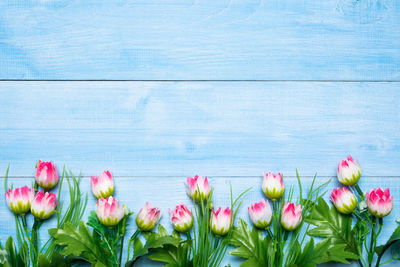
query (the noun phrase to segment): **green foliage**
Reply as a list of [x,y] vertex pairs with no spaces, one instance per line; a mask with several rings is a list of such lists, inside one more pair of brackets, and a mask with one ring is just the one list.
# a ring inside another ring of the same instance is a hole
[[79,257],[97,267],[110,266],[110,259],[111,255],[109,250],[105,248],[103,243],[96,239],[89,230],[84,222],[79,222],[79,229],[67,221],[62,229],[58,229],[54,228],[49,230],[50,235],[54,238],[56,244],[63,247],[61,251],[61,255]]
[[[378,254],[378,258],[376,266],[379,266],[380,261],[383,255],[386,251],[388,249],[393,245],[396,243],[398,243],[400,240],[400,226],[398,226],[394,231],[391,236],[388,240],[384,245],[378,246],[375,248],[375,252]],[[395,260],[399,260],[399,251],[396,252],[398,253],[392,253],[394,254],[391,260],[389,261]]]
[[316,226],[316,227],[307,232],[310,236],[326,238],[329,245],[329,252],[328,259],[332,261],[347,263],[351,260],[360,259],[358,244],[356,237],[356,231],[352,227],[352,217],[348,215],[339,214],[335,207],[330,208],[322,197],[317,200],[319,202],[314,206],[309,215],[305,218],[306,222]]
[[[133,249],[134,253],[132,258],[125,265],[126,267],[131,266],[141,257],[153,252],[149,257],[151,259],[157,261],[168,263],[167,267],[168,266],[180,266],[180,265],[174,265],[182,259],[179,257],[182,252],[181,244],[182,240],[179,235],[175,231],[171,236],[168,233],[162,225],[159,225],[157,233],[153,232],[142,233],[147,241],[144,246],[138,236],[134,236],[132,240],[133,242]],[[181,265],[184,266],[188,265]]]
[[27,243],[23,243],[18,252],[13,239],[11,236],[7,239],[4,249],[3,249],[0,244],[0,266],[9,267],[7,266],[16,267],[22,267],[29,266],[29,257],[27,253],[28,247]]

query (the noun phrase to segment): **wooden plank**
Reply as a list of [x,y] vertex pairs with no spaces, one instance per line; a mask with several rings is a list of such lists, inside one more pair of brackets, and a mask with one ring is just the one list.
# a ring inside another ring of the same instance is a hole
[[[159,207],[163,213],[161,223],[171,232],[168,209],[182,203],[192,207],[192,203],[186,194],[185,181],[185,177],[147,177],[143,178],[125,177],[116,177],[116,191],[114,195],[118,198],[121,203],[127,204],[130,210],[135,212],[134,218],[141,207],[147,201]],[[247,208],[251,203],[260,201],[263,196],[261,189],[262,176],[258,177],[211,177],[210,184],[215,188],[213,201],[216,207],[222,206],[224,207],[230,205],[229,185],[232,185],[234,195],[238,195],[243,191],[252,186],[253,187],[245,196],[243,204],[239,211],[239,217],[244,219],[249,223]],[[385,188],[389,187],[394,198],[394,209],[390,215],[384,219],[385,225],[382,231],[380,239],[378,243],[380,244],[387,240],[393,230],[397,225],[395,221],[400,215],[400,190],[399,177],[383,179],[377,178],[360,179],[360,187],[365,191],[374,188],[378,185]],[[13,223],[13,217],[6,205],[3,199],[4,203],[0,207],[0,239],[3,243],[11,233],[15,233],[15,227]],[[95,199],[90,190],[90,180],[86,178],[81,181],[82,192],[88,192],[88,207],[84,216],[85,221],[95,204]],[[55,217],[45,223],[41,230],[40,235],[42,244],[48,239],[47,228],[55,226]],[[26,178],[24,179],[10,179],[8,182],[9,186],[13,182],[15,187],[27,184],[30,185],[33,178]],[[285,185],[289,188],[292,186],[297,189],[297,180],[293,177],[289,177],[285,179]],[[223,265],[230,263],[234,266],[238,266],[240,262],[238,259],[227,255]],[[133,218],[129,224],[127,236],[130,236],[137,229]],[[325,188],[329,192],[326,199],[332,190],[339,185],[336,179],[328,184]],[[312,179],[308,178],[302,178],[304,194],[309,187]],[[137,266],[162,266],[146,261]],[[316,183],[319,185],[327,181],[327,178],[319,178]],[[67,202],[67,197],[66,190],[63,190],[62,199]],[[32,216],[28,216],[28,226],[32,223]],[[298,190],[294,190],[295,197],[298,197]],[[0,183],[2,186],[5,180],[1,178]],[[194,173],[190,173],[187,175],[194,175]],[[396,262],[395,264],[387,266],[396,266]],[[118,171],[113,169],[114,173]],[[59,190],[53,190],[55,193]],[[14,172],[13,168],[10,173]]]
[[53,0],[49,1],[30,1],[26,2],[4,1],[0,2],[0,79],[92,79],[177,80],[242,79],[271,80],[388,80],[399,79],[400,39],[400,6],[396,0],[372,0],[358,1],[348,0],[306,1],[254,0],[247,1],[229,0],[215,1],[211,0],[193,1],[174,0],[116,1],[104,1],[100,0],[82,1]]
[[0,168],[4,169],[11,162],[14,176],[33,175],[32,167],[38,159],[53,160],[59,165],[64,164],[76,171],[81,171],[86,175],[93,175],[105,169],[113,169],[118,176],[185,176],[193,172],[199,172],[212,176],[260,176],[263,169],[281,171],[286,175],[294,175],[297,167],[304,175],[311,176],[316,172],[324,176],[334,176],[338,162],[349,154],[359,158],[365,176],[399,176],[400,172],[400,116],[400,98],[399,83],[257,82],[31,82],[0,82]]

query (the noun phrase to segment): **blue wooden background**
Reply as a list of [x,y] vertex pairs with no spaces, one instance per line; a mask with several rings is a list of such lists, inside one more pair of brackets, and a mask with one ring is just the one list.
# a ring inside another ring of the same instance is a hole
[[[299,170],[306,184],[317,171],[321,182],[335,175],[337,163],[349,154],[360,159],[364,177],[361,184],[364,189],[380,186],[391,188],[397,206],[388,218],[382,241],[386,240],[400,215],[400,12],[400,2],[395,0],[333,0],[321,1],[271,0],[231,0],[211,1],[205,0],[69,1],[65,0],[31,1],[0,1],[0,172],[4,173],[11,162],[10,181],[16,185],[31,184],[35,164],[38,159],[55,161],[61,169],[64,164],[76,174],[82,171],[82,188],[89,192],[88,212],[94,206],[94,197],[90,194],[89,177],[109,168],[116,177],[116,196],[136,213],[146,200],[163,209],[162,223],[170,229],[167,210],[182,202],[189,204],[184,185],[185,177],[197,174],[208,175],[216,189],[215,205],[228,205],[229,199],[227,194],[230,182],[236,194],[254,184],[239,214],[248,221],[246,206],[262,198],[260,188],[262,170],[284,172],[287,185],[294,185],[295,168]],[[3,200],[0,207],[0,240],[4,241],[14,229],[12,217]],[[241,262],[228,256],[225,260],[236,266]],[[326,189],[331,189],[339,184],[333,180]],[[46,240],[48,234],[43,230],[41,237]],[[133,220],[130,231],[134,230]]]

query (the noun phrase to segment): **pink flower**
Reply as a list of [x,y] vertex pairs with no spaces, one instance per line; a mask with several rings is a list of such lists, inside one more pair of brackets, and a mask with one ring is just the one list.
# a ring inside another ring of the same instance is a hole
[[265,195],[269,198],[274,201],[279,199],[283,196],[285,189],[283,182],[282,175],[279,173],[276,175],[270,172],[267,175],[264,171],[263,183],[262,184],[262,189]]
[[52,216],[55,212],[56,206],[57,208],[56,194],[47,192],[45,194],[43,190],[41,190],[35,195],[34,199],[31,204],[31,212],[34,216],[35,218],[40,219],[46,219]]
[[91,179],[91,188],[94,196],[98,199],[101,197],[106,198],[112,195],[114,191],[114,187],[113,178],[110,172],[109,171],[105,171],[98,176],[99,177],[92,176]]
[[36,167],[35,178],[36,181],[38,185],[46,190],[48,190],[52,188],[57,184],[59,179],[56,166],[52,161],[48,162],[44,162],[40,160],[39,160]]
[[219,208],[216,212],[212,211],[211,218],[211,229],[213,233],[219,236],[222,236],[228,233],[231,227],[231,221],[232,217],[230,208],[228,206],[223,212],[221,208]]
[[295,230],[300,224],[302,220],[302,208],[300,204],[296,205],[293,203],[286,202],[283,207],[282,209],[281,222],[282,225],[285,230],[290,231]]
[[356,208],[357,204],[357,199],[354,194],[345,187],[339,188],[341,187],[334,189],[332,193],[331,194],[331,200],[339,212],[345,214],[349,214],[353,212]]
[[170,210],[171,220],[172,225],[175,230],[181,232],[186,232],[188,231],[192,228],[193,224],[193,218],[192,214],[184,204],[176,206],[174,211]]
[[187,177],[187,183],[189,188],[188,193],[188,194],[192,199],[196,201],[203,200],[207,199],[210,194],[210,189],[207,177],[203,178],[202,176],[197,175],[192,178],[193,177]]
[[393,196],[390,196],[390,192],[388,187],[384,192],[381,188],[377,188],[379,189],[374,189],[369,192],[367,192],[366,197],[366,202],[369,210],[371,214],[377,217],[381,218],[387,216],[391,211],[393,207]]
[[112,227],[118,224],[124,217],[128,212],[126,207],[125,205],[121,206],[117,200],[111,196],[105,199],[101,197],[96,203],[95,210],[95,212],[100,222],[104,225],[110,227]]
[[339,182],[345,185],[356,185],[361,176],[361,170],[359,164],[354,162],[353,158],[349,155],[346,161],[346,159],[343,160],[339,163],[337,171],[337,175]]
[[248,209],[248,213],[249,211],[250,218],[254,225],[255,226],[260,229],[264,229],[268,227],[271,224],[272,220],[272,210],[270,205],[268,201],[266,202],[263,198],[261,202],[252,204]]
[[152,207],[147,201],[144,206],[139,212],[136,218],[136,223],[139,229],[143,231],[151,231],[157,224],[160,219],[161,215],[161,213],[159,209],[155,207]]
[[30,210],[31,206],[31,202],[33,201],[34,197],[35,194],[33,189],[31,189],[26,186],[22,187],[23,188],[9,189],[8,191],[5,195],[6,201],[9,208],[13,213],[18,214],[22,214],[22,215],[26,213]]

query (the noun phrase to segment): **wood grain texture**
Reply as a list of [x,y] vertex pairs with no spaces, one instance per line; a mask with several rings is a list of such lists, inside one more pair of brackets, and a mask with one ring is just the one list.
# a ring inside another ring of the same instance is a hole
[[52,0],[48,1],[0,1],[0,79],[75,79],[194,80],[237,79],[276,80],[385,80],[400,79],[399,61],[400,57],[400,35],[399,2],[395,0],[374,0],[280,1],[252,0],[248,1],[228,0],[215,1],[211,0],[146,0],[142,1],[126,0],[111,1],[95,0],[87,1]]
[[[171,232],[172,228],[169,222],[169,216],[168,209],[182,203],[192,207],[192,203],[186,193],[185,183],[186,177],[171,177],[167,178],[151,177],[142,178],[126,177],[115,177],[116,191],[113,195],[118,198],[120,202],[125,204],[135,213],[129,224],[127,236],[131,236],[136,229],[134,219],[137,213],[146,201],[159,207],[163,213],[161,223]],[[215,188],[213,200],[216,207],[222,206],[223,207],[230,205],[229,185],[232,185],[233,193],[236,196],[246,189],[252,186],[252,188],[245,196],[243,200],[243,204],[239,211],[239,217],[244,219],[249,223],[247,208],[251,203],[260,201],[263,196],[261,189],[262,176],[257,177],[211,177],[210,184]],[[395,196],[394,201],[395,208],[389,216],[384,219],[385,224],[380,237],[379,244],[384,243],[389,237],[394,228],[397,226],[395,219],[400,216],[400,190],[399,177],[395,177],[386,179],[376,178],[360,179],[360,187],[365,191],[374,188],[378,185],[384,187],[390,187],[391,193]],[[13,223],[13,214],[8,210],[4,198],[0,207],[0,241],[5,240],[10,234],[15,232],[15,227]],[[95,199],[90,190],[90,179],[84,178],[81,182],[82,191],[88,193],[88,206],[84,216],[85,221],[95,204]],[[40,236],[42,244],[49,238],[46,228],[55,226],[55,217],[44,225],[40,232]],[[33,178],[18,179],[16,178],[8,180],[8,184],[14,183],[15,187],[30,184]],[[234,267],[239,265],[240,260],[229,255],[225,258],[224,265],[230,263]],[[297,180],[291,176],[284,179],[287,188],[293,187],[297,188]],[[330,192],[340,185],[335,178],[324,188]],[[312,180],[311,178],[302,178],[304,195]],[[137,266],[162,266],[153,262],[144,261]],[[63,189],[61,200],[67,202],[67,191]],[[316,183],[321,184],[327,181],[327,178],[319,178]],[[13,168],[9,171],[12,176],[17,170]],[[298,190],[294,190],[295,198],[299,194]],[[31,216],[29,216],[28,225],[32,223]],[[2,185],[4,180],[0,178],[0,184]],[[59,192],[55,188],[53,192]],[[394,264],[387,266],[396,266],[395,262]]]
[[304,175],[311,176],[316,172],[323,176],[335,176],[338,161],[350,154],[359,158],[365,176],[400,176],[400,98],[399,83],[256,82],[42,82],[0,82],[0,168],[5,168],[9,162],[13,167],[15,176],[33,176],[32,168],[38,159],[53,160],[58,164],[65,164],[74,171],[81,171],[86,175],[92,175],[111,168],[119,176],[185,176],[192,173],[200,172],[212,176],[258,176],[265,170],[281,171],[286,175],[294,175],[297,167]]

